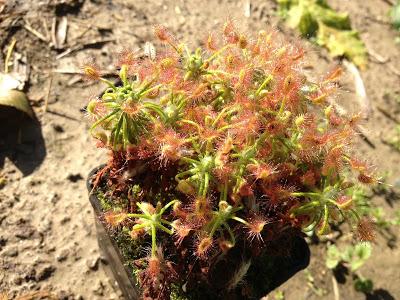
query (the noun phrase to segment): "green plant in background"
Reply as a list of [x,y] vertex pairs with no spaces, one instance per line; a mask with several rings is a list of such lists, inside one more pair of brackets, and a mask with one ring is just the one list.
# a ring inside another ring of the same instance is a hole
[[360,39],[357,31],[352,30],[349,17],[347,13],[340,13],[330,8],[325,0],[277,0],[279,7],[279,15],[285,19],[291,28],[296,28],[300,31],[301,35],[312,40],[321,46],[327,48],[332,56],[343,56],[349,59],[360,68],[365,68],[367,64],[367,52],[364,44]]
[[[388,199],[391,199],[398,197],[397,190],[393,187],[384,183],[375,186],[371,189],[363,187],[353,187],[351,190],[353,200],[356,205],[358,214],[363,215],[368,215],[371,219],[373,223],[375,231],[379,233],[386,240],[388,247],[393,247],[396,237],[393,232],[393,226],[400,226],[400,210],[396,210],[393,217],[388,217],[382,207],[379,207],[373,204],[371,200],[375,195],[381,195]],[[386,181],[383,176],[382,182]],[[386,200],[391,201],[393,200]]]
[[372,280],[363,277],[359,271],[359,270],[371,256],[372,250],[370,243],[359,243],[359,244],[347,246],[344,250],[340,250],[334,245],[329,245],[327,251],[326,262],[326,266],[330,269],[334,269],[340,264],[342,264],[349,268],[353,276],[354,280],[354,287],[357,291],[365,293],[370,293],[373,289],[373,284]]
[[317,286],[315,282],[314,276],[312,274],[309,270],[309,269],[303,270],[306,277],[308,287],[311,289],[314,294],[320,297],[326,296],[328,293],[329,292],[325,289]]
[[339,263],[343,263],[350,268],[351,271],[354,272],[358,270],[362,266],[363,266],[370,256],[371,256],[372,250],[370,243],[365,242],[359,243],[355,245],[351,245],[347,246],[344,250],[340,250],[334,245],[330,245],[327,250],[326,265],[329,269],[333,269],[337,267]]
[[392,8],[390,12],[390,15],[393,26],[398,30],[400,30],[400,1],[398,0],[397,2]]
[[285,300],[285,295],[283,291],[279,290],[277,290],[276,292],[275,290],[274,299],[277,300]]
[[361,292],[367,294],[372,292],[373,290],[373,281],[370,279],[358,277],[356,277],[354,283],[354,287],[356,291]]
[[391,146],[398,151],[400,151],[400,124],[396,125],[394,134],[387,140],[385,142],[389,144]]
[[[400,1],[397,1],[397,2],[392,8],[390,11],[390,15],[391,21],[395,29],[399,30],[400,32]],[[395,40],[398,45],[400,42],[400,36],[397,36]]]

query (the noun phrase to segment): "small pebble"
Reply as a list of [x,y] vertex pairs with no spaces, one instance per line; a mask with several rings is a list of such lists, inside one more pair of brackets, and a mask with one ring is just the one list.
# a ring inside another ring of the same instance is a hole
[[87,265],[89,269],[94,271],[98,270],[100,259],[100,257],[95,258],[86,260],[86,265]]
[[14,257],[18,256],[18,251],[17,247],[11,247],[7,249],[2,252],[2,256]]
[[27,226],[23,226],[22,228],[21,226],[15,234],[16,237],[20,239],[28,239],[34,235],[35,231],[32,227]]
[[51,265],[47,265],[38,270],[38,271],[35,277],[36,281],[40,281],[48,279],[53,274],[56,269],[55,267]]
[[64,249],[62,250],[58,253],[57,258],[56,256],[57,261],[61,262],[66,260],[67,259],[69,254],[69,250],[68,249]]
[[57,193],[54,192],[50,194],[48,198],[48,201],[52,203],[53,205],[57,203],[60,199],[60,195]]
[[54,124],[52,125],[54,130],[58,133],[62,133],[64,132],[64,128],[60,125],[58,124]]
[[23,280],[24,279],[19,276],[15,276],[17,277],[14,277],[13,282],[15,285],[21,285]]
[[71,218],[67,216],[65,216],[60,220],[60,224],[63,225],[67,223],[71,220]]
[[52,221],[48,219],[43,219],[45,220],[41,221],[38,227],[38,231],[43,234],[49,232],[51,230],[52,226]]
[[102,281],[100,280],[98,280],[96,285],[92,290],[94,294],[101,296],[103,296],[104,292],[104,285]]

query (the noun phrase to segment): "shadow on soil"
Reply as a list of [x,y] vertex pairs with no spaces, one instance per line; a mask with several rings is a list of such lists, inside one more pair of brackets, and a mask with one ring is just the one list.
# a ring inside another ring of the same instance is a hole
[[395,299],[387,290],[381,289],[376,289],[371,293],[366,295],[366,300],[395,300]]
[[7,156],[21,172],[26,176],[30,174],[39,166],[40,166],[46,156],[46,150],[41,128],[39,123],[35,118],[34,120],[17,110],[10,107],[0,106],[0,168],[4,167],[3,166]]
[[[369,300],[396,300],[390,293],[390,292],[384,289],[376,289],[371,292],[372,293],[367,293],[365,294],[366,298],[364,299]],[[336,279],[339,284],[346,284],[347,280],[347,276],[349,276],[350,272],[348,268],[342,264],[339,264],[333,271],[333,273]]]

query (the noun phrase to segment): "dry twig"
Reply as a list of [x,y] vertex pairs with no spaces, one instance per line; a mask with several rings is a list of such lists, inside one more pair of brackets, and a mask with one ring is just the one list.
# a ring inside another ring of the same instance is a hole
[[37,31],[33,28],[31,27],[30,23],[26,20],[24,20],[25,22],[24,28],[29,32],[31,33],[44,42],[48,43],[48,40],[44,35]]
[[74,38],[74,42],[78,41],[81,37],[82,37],[93,28],[94,24],[93,26],[93,23],[88,24],[90,25],[84,25],[87,26],[86,29],[85,29],[78,35]]
[[389,119],[398,124],[400,124],[400,120],[399,120],[389,112],[385,109],[380,106],[377,106],[377,110],[379,111],[385,116]]
[[11,57],[13,50],[17,41],[15,38],[13,38],[7,50],[7,52],[5,60],[5,73],[8,73],[9,69],[8,70],[9,65],[9,61]]
[[375,61],[376,62],[380,64],[384,64],[388,62],[391,59],[388,57],[384,57],[377,53],[373,50],[372,49],[368,49],[368,53],[370,57],[374,59]]
[[45,36],[47,40],[49,40],[50,34],[48,27],[47,20],[46,22],[46,18],[41,18],[42,24],[45,32]]
[[245,0],[244,7],[244,15],[247,19],[248,18],[251,16],[251,4],[249,0],[247,0],[246,2]]
[[51,40],[53,45],[57,48],[57,44],[56,31],[57,20],[56,17],[53,17],[51,27]]
[[98,44],[106,43],[115,41],[115,39],[105,39],[103,40],[97,40],[82,44],[78,44],[70,48],[56,56],[56,58],[57,60],[62,58],[72,53],[73,52],[81,50],[86,48],[87,47],[92,46]]
[[367,119],[369,116],[372,110],[371,108],[371,104],[368,97],[367,96],[364,83],[360,73],[358,69],[353,63],[349,62],[345,59],[343,62],[344,65],[347,69],[353,76],[354,80],[354,84],[358,100],[359,103],[361,107],[361,111],[363,112],[365,118]]
[[82,121],[74,117],[68,115],[64,113],[62,113],[49,109],[47,109],[47,112],[57,116],[65,118],[70,120],[75,121],[80,123]]
[[398,76],[400,76],[400,71],[390,64],[389,63],[388,67],[392,73]]
[[334,294],[334,300],[340,300],[340,296],[338,286],[337,280],[336,280],[335,276],[332,275],[333,292]]
[[381,0],[384,2],[390,5],[391,6],[395,5],[395,2],[392,0]]

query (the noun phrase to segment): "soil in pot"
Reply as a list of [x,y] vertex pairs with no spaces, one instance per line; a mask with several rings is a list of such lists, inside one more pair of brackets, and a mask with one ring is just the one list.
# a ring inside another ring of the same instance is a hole
[[[192,267],[193,272],[187,275],[187,279],[171,285],[169,293],[172,299],[186,299],[190,300],[201,299],[259,299],[289,279],[299,271],[308,266],[310,253],[308,247],[300,233],[295,230],[291,229],[280,233],[279,237],[274,237],[267,241],[262,252],[257,247],[249,249],[244,240],[239,241],[235,246],[224,254],[216,255],[211,265],[204,264],[197,258],[192,256],[186,259],[192,260],[183,263]],[[109,276],[114,278],[126,299],[140,299],[141,290],[138,282],[140,278],[140,269],[144,268],[143,255],[143,248],[150,244],[149,240],[145,239],[138,241],[133,241],[126,226],[110,227],[104,221],[104,213],[112,209],[127,209],[131,203],[127,201],[112,202],[108,196],[104,179],[93,191],[93,180],[96,174],[102,168],[97,168],[89,175],[88,188],[91,193],[90,198],[95,214],[99,245],[103,255],[106,259]],[[170,260],[179,261],[178,252],[165,254]],[[171,237],[166,237],[162,243],[175,243]],[[178,263],[172,267],[171,272],[180,272]],[[166,273],[165,276],[180,277],[173,274]],[[181,251],[185,251],[184,244],[179,247]],[[165,247],[172,250],[174,247]]]

